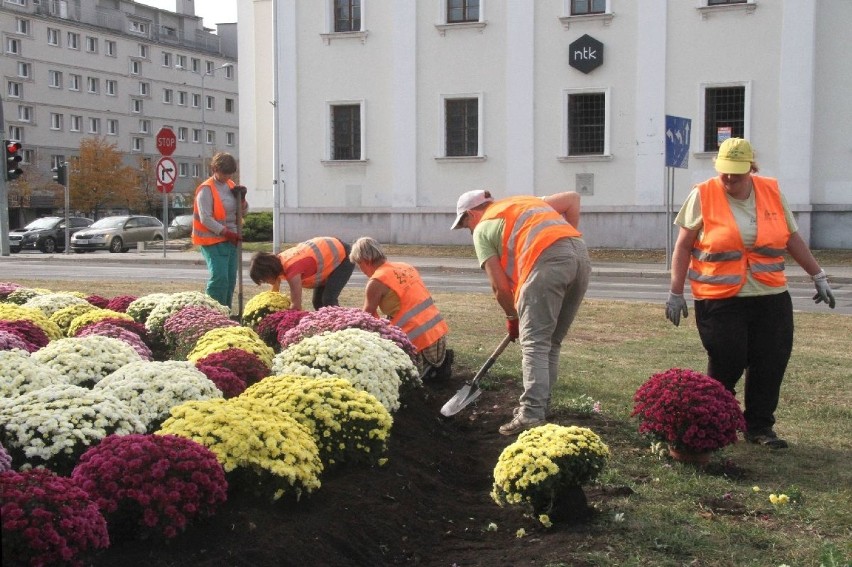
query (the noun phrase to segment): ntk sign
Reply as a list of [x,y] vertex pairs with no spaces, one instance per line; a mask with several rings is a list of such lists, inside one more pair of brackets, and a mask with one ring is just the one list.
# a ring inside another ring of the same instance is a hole
[[569,62],[570,66],[584,73],[588,73],[595,69],[603,64],[604,56],[604,44],[588,35],[584,35],[569,45]]

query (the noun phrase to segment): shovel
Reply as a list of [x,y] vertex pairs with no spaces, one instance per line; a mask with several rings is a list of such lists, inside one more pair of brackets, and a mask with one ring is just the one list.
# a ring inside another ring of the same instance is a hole
[[472,379],[466,382],[464,386],[448,401],[444,405],[440,411],[442,415],[448,417],[456,414],[478,398],[482,394],[482,390],[478,388],[478,383],[485,375],[500,355],[512,340],[508,333],[503,340]]
[[242,216],[243,208],[242,203],[245,193],[242,192],[246,189],[240,185],[234,188],[238,204],[237,205],[236,217],[237,233],[239,237],[237,244],[237,253],[238,305],[237,317],[241,320],[243,313],[243,301],[244,297],[243,290],[243,276],[242,253]]

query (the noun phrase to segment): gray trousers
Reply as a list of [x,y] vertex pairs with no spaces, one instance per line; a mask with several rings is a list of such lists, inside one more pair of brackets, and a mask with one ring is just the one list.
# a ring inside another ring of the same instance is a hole
[[551,392],[558,379],[558,366],[562,342],[579,309],[589,283],[591,266],[585,242],[578,238],[566,238],[557,241],[540,255],[520,293],[518,306],[524,392],[519,399],[522,415],[528,419],[544,419],[550,402]]

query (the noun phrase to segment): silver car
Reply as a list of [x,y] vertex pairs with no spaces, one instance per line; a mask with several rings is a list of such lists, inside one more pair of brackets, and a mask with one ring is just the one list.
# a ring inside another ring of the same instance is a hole
[[86,229],[76,232],[71,239],[71,250],[77,253],[98,250],[108,250],[112,253],[125,252],[139,243],[152,241],[159,242],[163,241],[163,223],[155,217],[138,215],[113,216],[100,219]]

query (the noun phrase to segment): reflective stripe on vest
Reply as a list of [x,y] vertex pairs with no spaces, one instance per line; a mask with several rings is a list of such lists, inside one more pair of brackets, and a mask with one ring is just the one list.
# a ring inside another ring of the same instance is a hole
[[[197,205],[194,199],[193,214],[193,222],[191,240],[194,245],[207,246],[227,241],[226,238],[214,233],[204,225],[202,224]],[[213,218],[221,224],[225,224],[226,216],[224,205],[216,188],[214,178],[210,177],[197,187],[195,194],[196,200],[200,191],[205,187],[209,187],[213,202]],[[227,180],[228,188],[233,188],[236,184],[231,180]]]
[[385,262],[376,269],[372,277],[385,285],[396,294],[400,302],[400,310],[391,317],[391,323],[401,328],[415,346],[419,352],[435,343],[448,332],[448,325],[436,307],[432,298],[415,268],[407,264],[398,262]]
[[513,288],[514,300],[517,305],[521,289],[541,252],[557,240],[564,238],[577,238],[582,235],[547,203],[536,197],[511,197],[495,201],[485,211],[481,220],[504,219],[504,229],[500,262]]
[[790,234],[776,180],[753,175],[752,179],[755,196],[757,235],[754,246],[748,249],[744,247],[740,233],[726,197],[724,186],[718,176],[698,185],[704,224],[701,240],[696,240],[692,253],[688,273],[693,294],[698,299],[718,299],[735,296],[745,283],[748,271],[758,283],[772,287],[783,287],[786,283],[783,254]]
[[286,266],[298,260],[305,258],[313,258],[317,266],[316,273],[302,279],[302,286],[306,288],[313,288],[325,282],[332,271],[340,265],[345,259],[345,250],[343,244],[338,239],[329,237],[317,237],[301,243],[279,255],[282,265],[286,272]]

